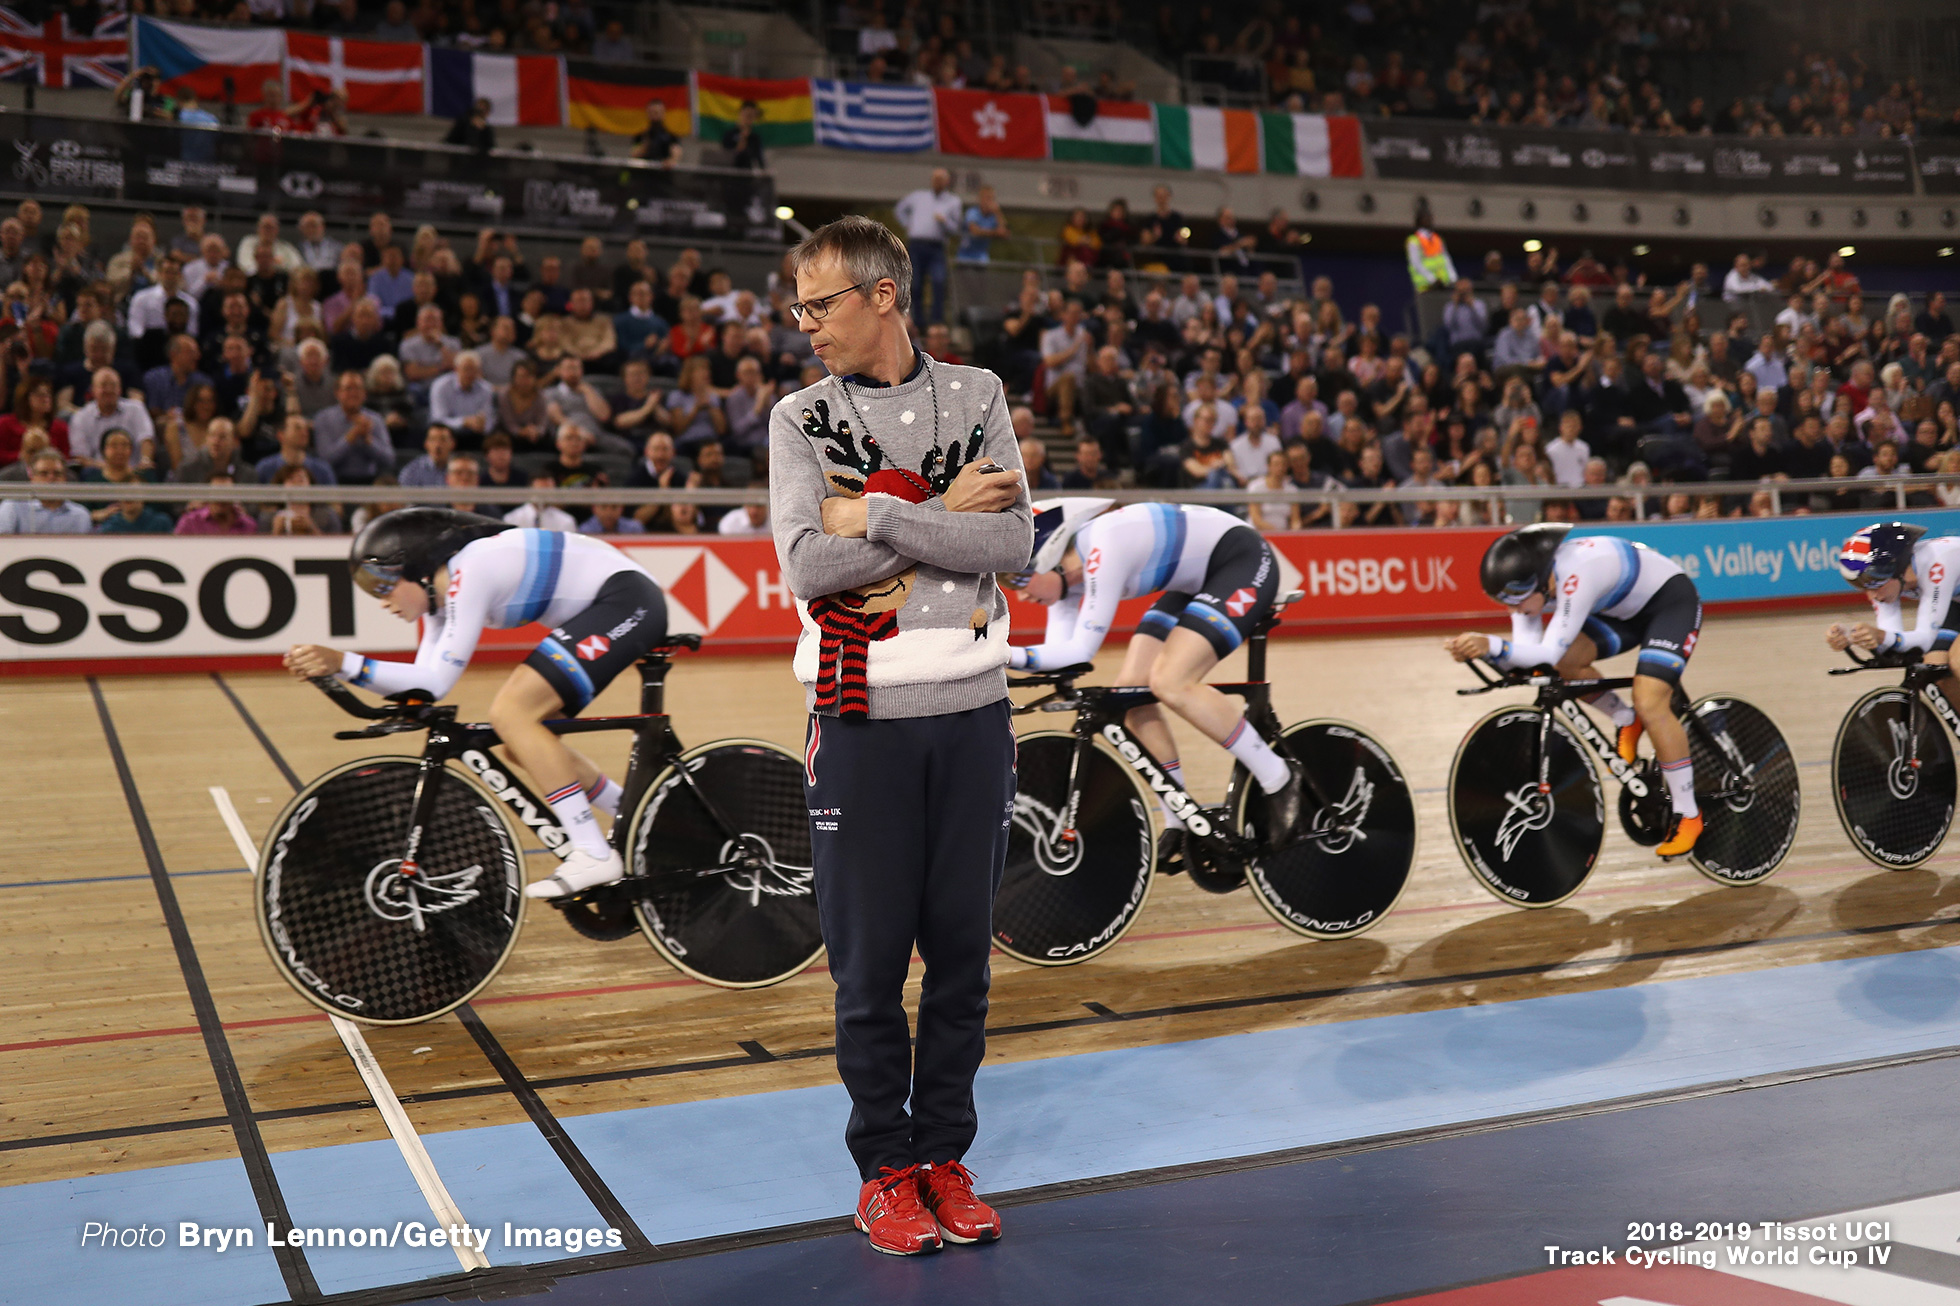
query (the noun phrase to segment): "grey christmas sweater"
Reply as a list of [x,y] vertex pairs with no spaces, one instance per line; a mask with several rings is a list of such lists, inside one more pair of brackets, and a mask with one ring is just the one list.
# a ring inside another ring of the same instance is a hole
[[[770,486],[772,530],[785,577],[803,624],[793,664],[812,710],[827,715],[862,712],[873,718],[907,718],[970,710],[1006,696],[1008,609],[993,574],[1025,568],[1032,548],[1032,513],[1025,488],[1014,506],[1001,513],[948,512],[941,497],[963,466],[987,457],[1018,472],[1022,467],[1001,381],[987,370],[931,362],[923,357],[906,381],[888,388],[830,377],[779,401],[771,416]],[[824,534],[820,504],[837,495],[867,499],[867,537],[847,538]]]

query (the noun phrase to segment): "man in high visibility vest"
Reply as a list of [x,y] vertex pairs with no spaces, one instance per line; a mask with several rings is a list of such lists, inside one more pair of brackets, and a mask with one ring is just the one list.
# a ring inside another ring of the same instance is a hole
[[1417,205],[1416,230],[1405,242],[1410,275],[1417,293],[1435,289],[1447,290],[1457,279],[1456,271],[1441,236],[1431,228],[1433,217],[1427,203]]

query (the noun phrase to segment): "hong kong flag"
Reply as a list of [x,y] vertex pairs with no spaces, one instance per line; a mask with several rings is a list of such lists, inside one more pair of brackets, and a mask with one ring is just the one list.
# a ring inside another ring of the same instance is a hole
[[1047,110],[1043,97],[1031,94],[998,94],[987,90],[935,89],[935,104],[940,152],[998,158],[1043,159],[1047,157]]

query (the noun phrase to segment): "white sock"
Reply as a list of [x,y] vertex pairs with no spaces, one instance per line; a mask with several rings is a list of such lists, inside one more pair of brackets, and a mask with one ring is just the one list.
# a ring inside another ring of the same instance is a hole
[[1622,728],[1632,724],[1636,719],[1635,710],[1615,691],[1608,690],[1592,696],[1588,701],[1594,706],[1609,716],[1616,727]]
[[1224,743],[1225,749],[1245,766],[1266,793],[1275,793],[1286,785],[1291,774],[1286,761],[1273,750],[1246,721],[1243,717]]
[[1662,765],[1661,772],[1667,784],[1674,812],[1683,818],[1694,817],[1699,814],[1693,787],[1693,766],[1691,758]]
[[582,786],[575,780],[566,786],[546,796],[546,802],[568,835],[574,847],[602,860],[611,855],[611,850]]
[[595,785],[586,790],[587,798],[592,806],[610,817],[617,817],[620,803],[623,796],[623,788],[616,782],[601,774]]
[[[1185,829],[1184,824],[1179,816],[1173,812],[1167,803],[1160,797],[1160,808],[1166,829]],[[1162,767],[1169,779],[1181,785],[1182,781],[1181,762],[1174,760]]]

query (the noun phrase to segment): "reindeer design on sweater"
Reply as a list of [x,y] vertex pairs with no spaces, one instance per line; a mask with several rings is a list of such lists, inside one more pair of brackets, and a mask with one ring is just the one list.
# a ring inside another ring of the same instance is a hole
[[[814,705],[820,711],[834,706],[841,715],[864,715],[868,710],[867,664],[870,644],[889,639],[898,632],[898,614],[911,595],[917,567],[909,566],[894,575],[874,583],[810,600],[806,608],[820,632],[818,676],[814,688]],[[962,469],[976,459],[984,445],[984,428],[976,423],[966,441],[945,451],[935,442],[916,472],[890,465],[883,449],[869,433],[854,432],[848,419],[833,422],[827,401],[819,399],[801,413],[804,434],[820,442],[827,464],[825,479],[840,495],[856,499],[871,494],[887,494],[915,504],[943,494]],[[976,640],[986,637],[987,611],[976,607],[972,620]]]

